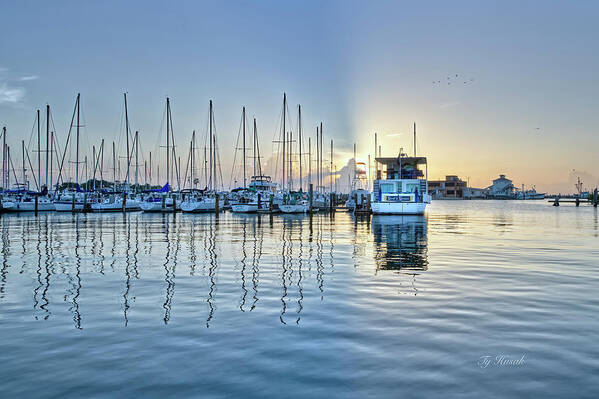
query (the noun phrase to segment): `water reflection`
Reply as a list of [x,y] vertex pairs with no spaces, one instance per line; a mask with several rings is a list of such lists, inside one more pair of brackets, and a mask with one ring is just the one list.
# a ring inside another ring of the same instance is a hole
[[[354,273],[364,260],[377,270],[420,271],[427,269],[426,244],[426,219],[414,217],[353,217],[344,214],[331,218],[326,215],[220,215],[149,215],[128,213],[108,215],[52,215],[21,217],[3,216],[1,220],[0,300],[4,300],[12,285],[12,298],[26,295],[33,304],[33,319],[44,320],[67,311],[76,329],[83,329],[85,321],[114,312],[113,305],[118,306],[121,326],[129,326],[137,297],[142,305],[137,312],[148,312],[147,301],[154,301],[163,323],[168,326],[175,312],[197,311],[199,304],[205,304],[204,323],[208,329],[217,319],[217,292],[223,290],[223,309],[230,310],[231,302],[239,313],[265,312],[284,325],[300,325],[307,310],[324,302],[325,296],[335,292],[338,272],[341,278]],[[23,278],[17,281],[10,276],[15,265],[20,265]],[[175,298],[188,292],[190,286],[197,298]],[[186,274],[177,274],[177,267],[184,264]],[[118,297],[115,304],[99,298]],[[403,284],[399,276],[394,283]],[[183,285],[176,289],[178,280]]]
[[377,271],[382,270],[409,271],[422,271],[427,270],[428,266],[427,253],[427,221],[425,216],[402,216],[378,215],[372,217],[372,230],[374,237],[375,257],[376,267]]

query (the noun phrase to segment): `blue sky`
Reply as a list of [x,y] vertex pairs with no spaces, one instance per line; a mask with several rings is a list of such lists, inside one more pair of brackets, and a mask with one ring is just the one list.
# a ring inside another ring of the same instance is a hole
[[262,149],[269,154],[276,133],[283,91],[287,92],[291,112],[302,103],[305,132],[313,134],[317,122],[325,122],[325,140],[335,139],[337,151],[335,163],[342,167],[356,140],[360,159],[372,152],[374,131],[378,132],[386,154],[395,156],[401,146],[411,152],[411,124],[418,122],[418,146],[429,158],[431,178],[457,173],[478,186],[487,185],[498,173],[505,173],[516,182],[551,191],[571,191],[572,169],[579,171],[589,185],[597,183],[598,121],[599,58],[596,21],[599,14],[598,2],[385,2],[312,1],[294,2],[254,1],[220,2],[30,2],[5,3],[0,41],[0,123],[9,129],[9,142],[15,147],[21,138],[30,139],[35,110],[50,102],[59,136],[65,138],[76,93],[81,91],[87,141],[99,144],[99,137],[117,141],[122,152],[122,92],[128,91],[132,127],[141,131],[143,153],[159,151],[165,96],[172,98],[174,127],[179,145],[185,147],[194,128],[201,136],[206,128],[208,100],[213,98],[224,173],[228,177],[243,104],[250,117],[257,117]]

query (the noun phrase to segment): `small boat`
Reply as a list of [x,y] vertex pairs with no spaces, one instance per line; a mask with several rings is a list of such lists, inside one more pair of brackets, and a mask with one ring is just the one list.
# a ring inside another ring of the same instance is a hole
[[309,205],[301,203],[299,204],[283,204],[279,205],[279,208],[282,213],[305,213],[309,211]]
[[278,206],[278,207],[282,213],[305,213],[309,211],[309,201],[304,198],[304,193],[298,192],[291,192],[283,195],[283,201]]
[[190,213],[201,213],[216,212],[216,199],[214,195],[207,194],[202,194],[190,195],[187,199],[181,202],[180,207],[183,212]]
[[239,213],[254,213],[258,211],[259,207],[258,198],[256,194],[247,190],[241,193],[238,193],[237,199],[231,203],[231,208],[232,212]]
[[63,192],[65,193],[58,194],[57,198],[53,202],[53,203],[57,212],[73,212],[71,211],[80,212],[87,211],[91,210],[92,205],[97,202],[94,195],[81,192]]
[[127,196],[126,201],[123,195],[114,194],[110,194],[103,199],[91,205],[91,210],[94,212],[110,212],[133,211],[137,211],[141,209],[140,205],[141,205],[140,201],[134,196]]
[[44,188],[41,193],[20,189],[4,192],[9,195],[2,200],[2,209],[6,212],[32,212],[36,211],[36,199],[37,201],[37,211],[41,212],[44,211],[54,211],[55,207],[53,202],[47,195],[47,188]]
[[345,206],[348,211],[355,212],[356,205],[365,204],[370,194],[367,190],[361,189],[353,189],[349,195],[349,199],[345,202]]

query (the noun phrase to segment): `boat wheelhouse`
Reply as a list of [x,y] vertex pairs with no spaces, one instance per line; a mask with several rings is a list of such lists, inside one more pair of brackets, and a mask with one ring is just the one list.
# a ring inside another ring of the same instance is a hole
[[423,214],[431,198],[428,192],[427,181],[427,157],[408,157],[400,153],[399,157],[379,157],[375,159],[376,165],[376,179],[373,185],[373,191],[371,195],[371,208],[373,214]]

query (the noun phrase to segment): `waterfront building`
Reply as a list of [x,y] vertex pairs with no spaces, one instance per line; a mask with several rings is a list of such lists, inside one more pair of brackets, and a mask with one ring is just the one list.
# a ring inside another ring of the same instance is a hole
[[444,180],[429,181],[428,184],[429,193],[430,193],[433,199],[464,199],[464,191],[467,187],[467,182],[462,180],[456,175],[447,175]]
[[489,195],[493,198],[504,199],[509,199],[514,198],[514,192],[515,188],[511,180],[506,178],[504,174],[501,174],[497,179],[493,180],[493,184],[488,187],[489,191]]
[[463,198],[466,199],[482,199],[487,198],[489,191],[488,189],[484,188],[483,188],[466,187],[463,191]]

